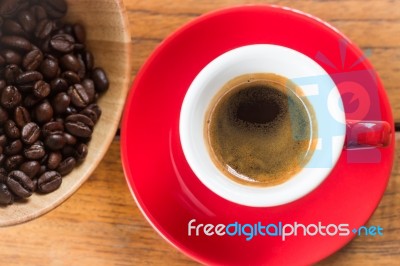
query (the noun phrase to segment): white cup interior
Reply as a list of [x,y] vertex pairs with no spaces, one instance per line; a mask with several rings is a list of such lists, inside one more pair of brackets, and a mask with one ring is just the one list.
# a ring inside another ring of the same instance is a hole
[[[189,88],[183,102],[180,117],[180,139],[185,157],[193,171],[203,184],[215,193],[228,200],[243,205],[257,207],[264,207],[282,205],[298,199],[312,191],[327,177],[337,161],[341,153],[345,137],[345,117],[341,97],[332,79],[320,65],[306,55],[286,47],[266,44],[258,44],[236,48],[221,55],[208,64],[195,78]],[[272,73],[283,76],[291,80],[301,88],[315,110],[318,132],[324,132],[322,136],[318,135],[317,150],[303,169],[287,181],[279,185],[268,187],[257,187],[240,184],[225,176],[214,164],[209,154],[204,136],[204,125],[206,112],[210,103],[219,90],[229,81],[236,77],[251,73]],[[327,124],[327,114],[336,122]]]

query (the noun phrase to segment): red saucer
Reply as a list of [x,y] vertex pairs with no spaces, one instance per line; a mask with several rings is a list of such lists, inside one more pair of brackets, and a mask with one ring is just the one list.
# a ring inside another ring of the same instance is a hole
[[264,224],[274,223],[291,224],[295,222],[305,224],[348,224],[350,230],[362,226],[372,214],[383,194],[390,176],[394,152],[394,133],[391,146],[381,149],[350,151],[344,150],[336,166],[326,180],[315,190],[306,196],[292,203],[272,208],[254,208],[234,204],[214,194],[202,184],[192,172],[186,161],[181,148],[178,128],[181,105],[186,92],[193,79],[205,65],[226,51],[245,45],[262,43],[281,45],[294,49],[314,59],[331,75],[343,97],[347,119],[385,120],[393,126],[393,119],[387,97],[379,79],[369,62],[363,58],[360,50],[342,35],[326,24],[308,15],[285,8],[266,6],[246,6],[222,10],[202,16],[181,28],[164,41],[150,57],[139,73],[128,98],[122,124],[121,142],[122,158],[127,181],[136,200],[146,218],[165,239],[193,259],[205,264],[244,265],[266,264],[271,265],[301,265],[315,263],[341,248],[356,235],[352,233],[347,236],[292,236],[283,241],[280,237],[258,236],[247,242],[245,236],[188,236],[188,222],[196,218],[195,224],[228,224],[236,222],[254,224],[260,222]]

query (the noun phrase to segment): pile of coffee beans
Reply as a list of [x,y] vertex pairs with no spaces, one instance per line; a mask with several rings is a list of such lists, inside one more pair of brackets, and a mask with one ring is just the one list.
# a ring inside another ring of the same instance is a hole
[[67,12],[67,3],[63,0],[0,0],[0,205],[6,205],[30,197],[33,192],[48,193],[57,190],[62,182],[62,177],[70,173],[74,167],[85,159],[94,126],[100,117],[102,111],[96,103],[100,94],[108,90],[109,82],[103,69],[94,67],[94,58],[92,53],[86,49],[85,42],[86,35],[84,27],[80,24],[69,24],[61,21]]

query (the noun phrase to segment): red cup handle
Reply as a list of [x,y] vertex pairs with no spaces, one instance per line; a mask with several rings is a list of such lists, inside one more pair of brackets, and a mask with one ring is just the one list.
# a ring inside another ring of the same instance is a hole
[[346,139],[345,148],[350,149],[366,147],[386,147],[390,144],[391,140],[392,130],[390,124],[384,121],[347,121],[346,128]]

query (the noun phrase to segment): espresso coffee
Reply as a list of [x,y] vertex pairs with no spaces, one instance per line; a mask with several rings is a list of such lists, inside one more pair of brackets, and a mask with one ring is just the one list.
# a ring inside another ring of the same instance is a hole
[[254,73],[237,77],[227,83],[213,99],[206,114],[205,129],[205,137],[211,157],[214,163],[226,176],[239,183],[255,186],[271,186],[285,182],[302,169],[311,157],[316,146],[317,138],[317,128],[314,110],[300,88],[284,77],[269,73]]

